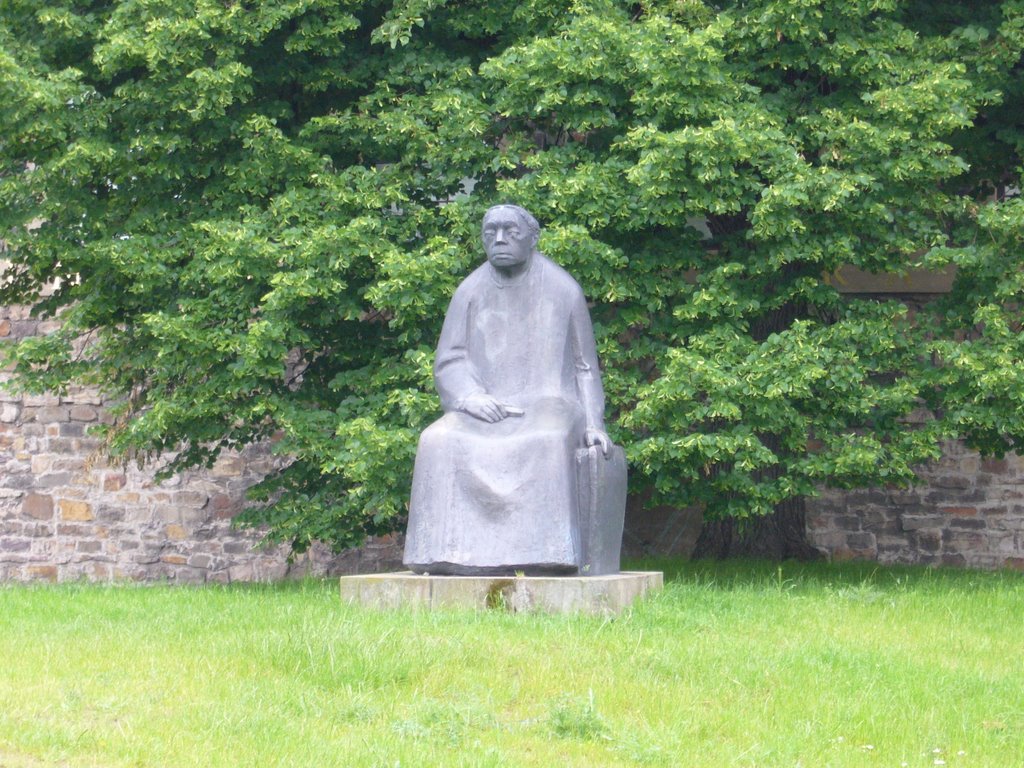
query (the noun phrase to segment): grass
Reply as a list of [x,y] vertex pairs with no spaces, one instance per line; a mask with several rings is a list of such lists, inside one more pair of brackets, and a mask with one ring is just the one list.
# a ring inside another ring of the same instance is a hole
[[462,612],[374,612],[340,604],[335,582],[196,588],[65,585],[0,588],[0,767],[64,766],[613,766],[1024,766],[1024,577],[1018,574],[767,563],[672,563],[637,564],[666,570],[666,589],[617,619]]

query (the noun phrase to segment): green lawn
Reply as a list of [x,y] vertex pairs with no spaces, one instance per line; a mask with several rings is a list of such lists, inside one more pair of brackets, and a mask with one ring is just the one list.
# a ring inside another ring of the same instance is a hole
[[617,619],[462,612],[423,613],[377,612],[340,604],[336,582],[199,588],[66,585],[0,588],[0,767],[51,766],[735,766],[1024,766],[1024,578],[1020,574],[789,564],[672,562],[638,564],[666,570],[666,589]]

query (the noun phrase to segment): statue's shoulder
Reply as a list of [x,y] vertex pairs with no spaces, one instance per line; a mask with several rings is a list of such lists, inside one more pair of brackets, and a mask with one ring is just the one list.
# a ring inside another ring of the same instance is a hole
[[582,295],[582,289],[573,276],[562,267],[543,254],[536,254],[544,271],[545,283],[553,288],[570,296]]
[[458,299],[462,301],[467,301],[478,293],[484,285],[487,278],[485,268],[488,266],[486,262],[477,267],[459,283],[453,295],[453,299]]

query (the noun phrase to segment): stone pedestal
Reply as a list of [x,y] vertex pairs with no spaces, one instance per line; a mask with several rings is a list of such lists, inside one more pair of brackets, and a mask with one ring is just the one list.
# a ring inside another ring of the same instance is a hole
[[585,613],[605,615],[617,615],[644,594],[663,588],[663,574],[659,572],[625,572],[595,577],[561,576],[544,577],[534,576],[503,577],[499,576],[440,576],[418,575],[411,572],[391,573],[340,577],[341,600],[374,608],[390,608],[409,607],[429,610],[451,608],[499,609],[513,612],[534,611],[556,613]]

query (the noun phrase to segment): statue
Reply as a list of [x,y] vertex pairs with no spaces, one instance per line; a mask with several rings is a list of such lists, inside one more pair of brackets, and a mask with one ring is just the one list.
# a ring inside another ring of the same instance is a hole
[[422,432],[416,457],[404,562],[417,573],[457,575],[569,574],[594,575],[618,572],[626,487],[624,454],[607,436],[603,420],[604,398],[592,327],[582,290],[567,272],[536,250],[540,228],[535,218],[520,206],[500,205],[488,210],[482,222],[482,238],[487,260],[461,283],[450,302],[437,348],[433,374],[445,415]]

